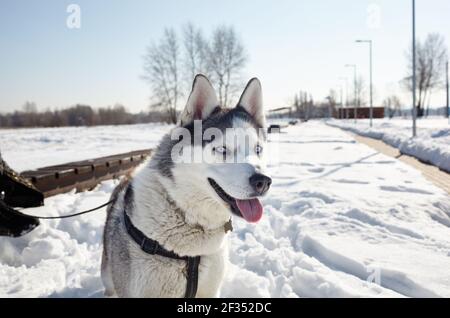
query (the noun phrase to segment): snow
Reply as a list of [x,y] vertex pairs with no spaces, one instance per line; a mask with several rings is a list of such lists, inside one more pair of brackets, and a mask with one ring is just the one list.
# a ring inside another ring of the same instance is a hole
[[[273,178],[273,187],[264,201],[265,213],[259,224],[249,224],[239,218],[233,221],[234,230],[230,236],[230,266],[220,293],[224,297],[450,297],[450,196],[426,180],[419,171],[399,161],[383,155],[364,145],[356,143],[348,133],[319,122],[312,121],[285,129],[279,136],[271,136],[273,143],[278,139],[278,162],[270,162],[269,171]],[[73,219],[43,221],[36,230],[19,239],[0,238],[0,296],[13,297],[101,297],[103,290],[100,274],[103,223],[105,219],[105,209]],[[25,210],[36,215],[63,215],[101,204],[107,200],[118,180],[105,181],[91,192],[61,194],[47,199],[45,207]],[[83,149],[81,143],[89,138],[89,132],[83,132],[85,137],[79,141],[72,137],[73,147]],[[10,160],[21,153],[10,146],[5,154]],[[128,127],[121,130],[130,139],[139,128]],[[132,144],[138,148],[144,148],[148,145],[143,136]],[[111,127],[118,140],[124,140],[117,127]],[[49,155],[53,153],[54,147],[40,148]],[[155,138],[148,127],[146,134],[150,141]],[[155,134],[159,134],[162,128],[155,125]],[[115,143],[118,149],[125,146]]]
[[6,162],[14,169],[19,172],[26,170],[31,170],[42,167],[89,159],[155,147],[161,138],[171,126],[159,123],[148,124],[113,126],[46,128],[22,129],[0,129],[0,150]]
[[338,127],[356,133],[360,135],[382,140],[388,144],[399,149],[402,153],[413,156],[425,162],[430,163],[439,167],[443,170],[450,172],[450,124],[449,120],[442,118],[433,118],[418,119],[417,123],[418,131],[418,138],[412,139],[412,119],[375,119],[373,127],[371,128],[368,120],[358,120],[356,125],[352,119],[343,121],[337,120],[328,121],[331,126]]
[[[102,234],[106,213],[106,207],[93,213],[85,214],[73,219],[51,220],[41,221],[41,225],[30,233],[20,238],[0,238],[0,296],[5,297],[98,297],[103,295],[103,288],[99,272],[102,249]],[[74,192],[59,195],[45,199],[45,207],[26,209],[26,213],[37,215],[54,216],[63,215],[97,206],[107,201],[118,180],[101,183],[94,191],[75,194]]]

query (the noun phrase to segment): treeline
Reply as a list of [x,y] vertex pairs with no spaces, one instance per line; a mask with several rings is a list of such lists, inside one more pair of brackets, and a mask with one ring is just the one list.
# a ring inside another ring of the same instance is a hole
[[276,109],[269,112],[268,118],[297,118],[305,120],[320,118],[330,118],[338,115],[338,109],[342,106],[338,101],[337,92],[334,90],[330,90],[328,95],[324,101],[315,101],[312,95],[305,91],[300,91],[299,93],[295,94],[292,106]]
[[135,114],[128,112],[124,106],[120,105],[109,107],[94,109],[91,106],[79,104],[68,108],[60,110],[48,110],[39,112],[31,107],[24,107],[24,110],[6,114],[0,114],[0,128],[7,128],[36,127],[53,127],[78,126],[115,125],[134,124],[156,122],[167,122],[169,119],[167,115],[158,111],[142,112]]

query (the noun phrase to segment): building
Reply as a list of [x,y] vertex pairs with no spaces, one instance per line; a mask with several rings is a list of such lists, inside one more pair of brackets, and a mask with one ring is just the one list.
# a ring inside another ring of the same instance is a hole
[[[338,108],[334,115],[335,115],[336,118],[344,119],[348,118],[351,119],[355,119],[354,110],[353,106],[348,108]],[[358,119],[366,119],[370,118],[370,107],[359,107],[361,108],[357,108],[356,114]],[[373,118],[384,118],[385,116],[385,111],[384,107],[373,107]]]

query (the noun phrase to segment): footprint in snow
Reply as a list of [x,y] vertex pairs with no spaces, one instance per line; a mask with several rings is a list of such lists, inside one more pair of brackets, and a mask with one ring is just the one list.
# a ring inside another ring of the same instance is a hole
[[342,179],[334,179],[333,181],[337,183],[355,184],[365,185],[370,183],[368,182],[358,180]]
[[412,193],[428,195],[432,195],[433,193],[420,189],[407,187],[401,186],[380,186],[380,189],[384,191],[397,192]]
[[309,172],[316,173],[322,173],[324,170],[324,168],[319,168],[321,167],[317,168],[308,169]]

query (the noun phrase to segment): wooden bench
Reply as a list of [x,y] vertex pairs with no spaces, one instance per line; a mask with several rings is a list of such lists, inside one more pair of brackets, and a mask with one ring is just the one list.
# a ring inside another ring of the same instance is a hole
[[40,168],[36,170],[22,172],[21,176],[30,181],[36,189],[43,193],[44,197],[47,197],[62,193],[68,192],[74,189],[78,192],[92,189],[101,182],[110,179],[116,178],[130,172],[147,158],[151,155],[152,149],[146,149],[131,152],[87,160]]

